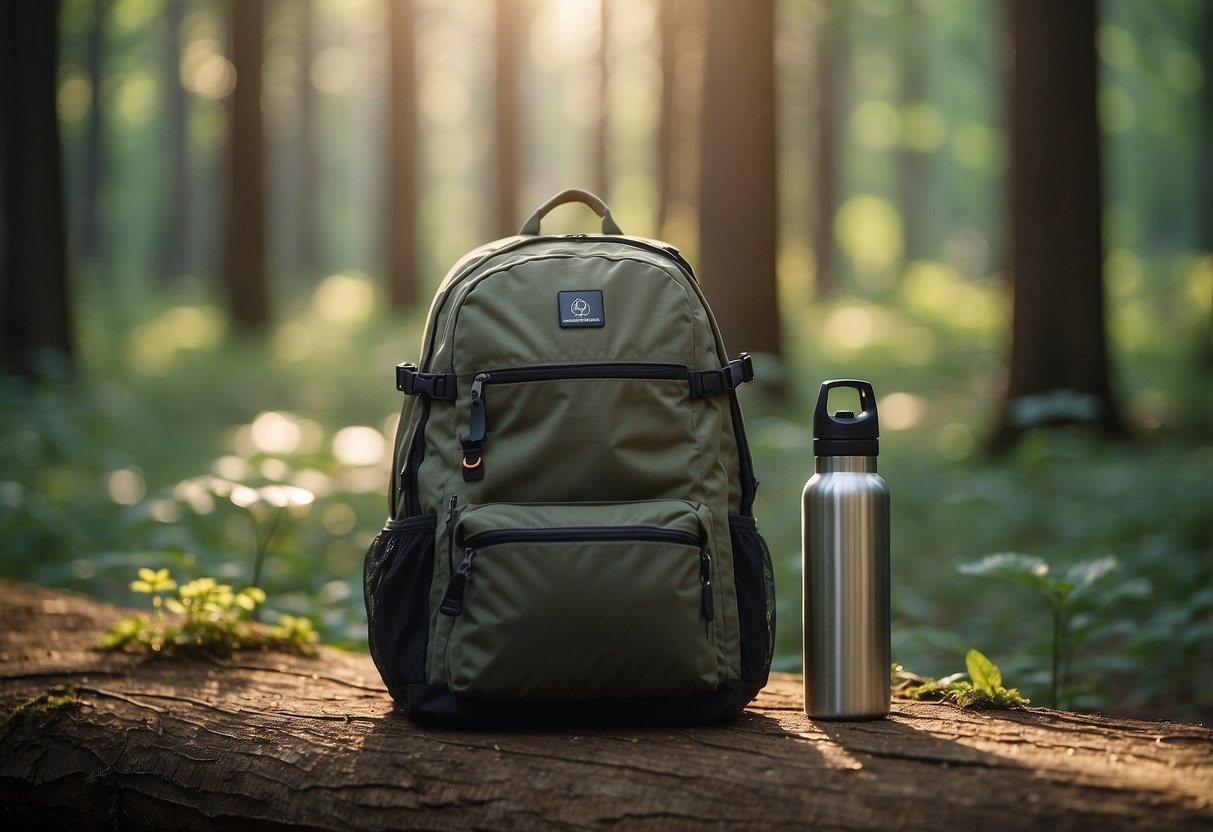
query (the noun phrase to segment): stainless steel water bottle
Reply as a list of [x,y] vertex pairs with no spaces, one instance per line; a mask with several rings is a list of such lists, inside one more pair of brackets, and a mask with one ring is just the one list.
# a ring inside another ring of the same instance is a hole
[[[857,380],[833,380],[822,383],[813,419],[815,472],[802,494],[803,617],[803,658],[806,714],[813,718],[848,720],[873,719],[888,715],[890,704],[890,491],[876,471],[879,432],[877,408],[871,383]],[[861,412],[827,410],[830,390],[848,387],[858,392]]]

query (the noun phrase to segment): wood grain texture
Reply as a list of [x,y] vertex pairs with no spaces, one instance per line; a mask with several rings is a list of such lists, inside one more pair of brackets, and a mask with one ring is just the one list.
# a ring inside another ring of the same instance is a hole
[[[230,663],[99,654],[90,645],[124,611],[64,592],[0,582],[0,776],[0,815],[6,828],[243,830],[248,829],[692,829],[726,825],[730,829],[1213,829],[1213,732],[1195,725],[1115,719],[1042,709],[1019,712],[968,712],[943,704],[897,703],[889,720],[864,723],[813,722],[802,714],[801,686],[795,677],[776,677],[743,717],[727,725],[689,728],[620,728],[525,732],[460,732],[419,728],[394,711],[369,658],[324,648],[316,659],[273,653],[240,654]],[[60,709],[16,709],[50,693],[75,692],[76,701]]]

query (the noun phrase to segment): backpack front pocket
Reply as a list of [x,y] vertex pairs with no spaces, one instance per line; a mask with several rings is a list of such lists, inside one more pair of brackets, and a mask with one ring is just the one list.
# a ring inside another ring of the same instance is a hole
[[712,691],[720,680],[714,642],[713,562],[706,530],[711,528],[707,508],[697,503],[665,500],[630,503],[574,504],[492,504],[468,507],[460,516],[455,538],[463,554],[443,599],[441,611],[453,621],[446,653],[448,686],[456,694],[480,698],[558,700],[670,696]]

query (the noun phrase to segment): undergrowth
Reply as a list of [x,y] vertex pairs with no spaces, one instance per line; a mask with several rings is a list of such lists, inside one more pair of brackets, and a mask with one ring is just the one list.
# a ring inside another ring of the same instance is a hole
[[[972,333],[891,298],[886,305],[845,298],[804,311],[789,310],[788,357],[739,390],[761,488],[754,510],[773,557],[778,598],[775,670],[800,671],[800,492],[812,469],[811,412],[820,379],[857,376],[872,381],[882,410],[880,471],[892,491],[892,633],[894,653],[907,665],[941,679],[971,644],[982,644],[1033,701],[1048,702],[1055,679],[1060,706],[1198,720],[1213,715],[1213,550],[1208,508],[1213,497],[1213,443],[1209,405],[1176,355],[1183,327],[1159,332],[1159,341],[1134,352],[1125,406],[1162,414],[1135,442],[1106,446],[1075,430],[1032,432],[1007,456],[983,455],[980,444],[997,406],[1004,360],[999,332]],[[0,574],[130,604],[130,573],[152,563],[169,569],[185,585],[210,577],[216,587],[259,586],[269,597],[256,607],[277,624],[306,616],[323,642],[365,651],[366,624],[360,582],[364,551],[383,523],[399,395],[392,372],[395,363],[416,358],[423,308],[408,317],[331,318],[336,294],[361,291],[377,309],[369,279],[325,280],[310,305],[285,312],[262,341],[224,334],[222,311],[194,298],[124,312],[133,325],[115,329],[101,300],[80,309],[82,363],[73,377],[53,368],[36,381],[0,376]],[[959,568],[1000,552],[1028,553],[1058,576],[1114,556],[1117,564],[1066,613],[1061,641],[1052,607],[1005,583],[962,574]],[[167,603],[172,594],[162,590],[163,620],[158,626],[154,607],[122,637],[125,650],[211,639],[202,624],[189,633]],[[859,319],[870,324],[871,342],[843,348],[827,334]],[[244,630],[232,642],[252,643],[252,619],[229,592]],[[762,387],[764,378],[782,379],[783,396]]]
[[1020,694],[1017,689],[1003,687],[1000,670],[986,656],[975,649],[970,649],[965,658],[969,679],[959,678],[964,674],[958,674],[942,679],[922,678],[906,671],[898,664],[893,669],[894,693],[897,697],[918,701],[945,701],[963,708],[982,709],[1022,709],[1030,705],[1030,700]]
[[130,587],[133,591],[151,596],[153,615],[139,614],[120,620],[97,642],[98,649],[171,655],[201,652],[223,657],[241,649],[280,649],[313,656],[318,635],[309,619],[283,614],[274,626],[257,625],[250,616],[267,597],[259,587],[248,587],[238,591],[209,577],[199,578],[179,586],[166,569],[154,570],[144,567]]

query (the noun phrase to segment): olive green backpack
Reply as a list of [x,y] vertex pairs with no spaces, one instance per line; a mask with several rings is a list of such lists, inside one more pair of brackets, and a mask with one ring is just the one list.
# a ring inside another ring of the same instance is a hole
[[[371,653],[391,695],[414,719],[454,725],[709,721],[737,715],[767,681],[774,640],[774,588],[770,556],[752,515],[756,482],[735,389],[754,375],[748,355],[730,360],[691,268],[671,245],[623,234],[600,198],[571,189],[541,205],[516,235],[470,251],[445,277],[430,308],[419,362],[396,367],[396,387],[405,394],[390,483],[390,519],[366,552],[364,583]],[[584,202],[602,218],[602,234],[542,235],[539,222],[555,205]]]

